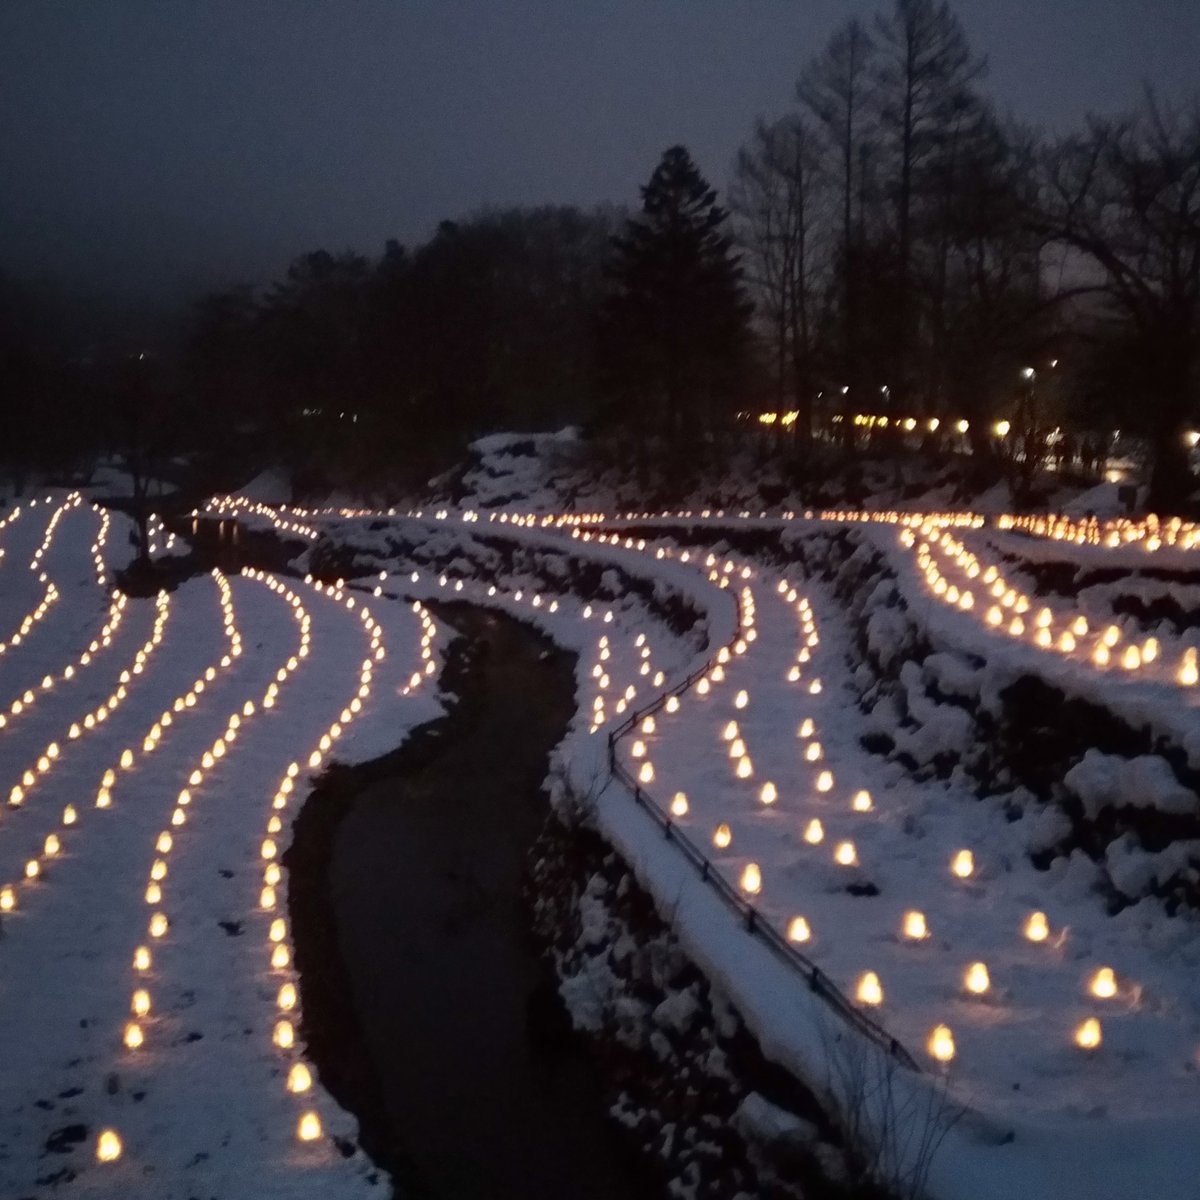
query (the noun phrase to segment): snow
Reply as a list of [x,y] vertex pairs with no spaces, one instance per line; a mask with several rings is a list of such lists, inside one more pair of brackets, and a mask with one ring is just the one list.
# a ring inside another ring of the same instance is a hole
[[1088,816],[1095,817],[1105,808],[1123,806],[1154,809],[1166,813],[1184,814],[1197,812],[1197,799],[1195,793],[1180,784],[1165,761],[1157,756],[1142,755],[1127,759],[1089,748],[1082,760],[1064,776],[1064,785],[1080,799]]
[[291,497],[291,487],[286,475],[283,471],[273,468],[261,472],[251,480],[239,488],[237,494],[251,501],[272,504],[286,503]]
[[[736,633],[727,599],[743,586],[756,614],[755,637],[704,697],[689,691],[677,715],[658,714],[654,732],[635,731],[620,744],[631,773],[653,762],[652,793],[664,800],[682,789],[690,809],[676,824],[704,847],[720,821],[731,825],[732,845],[712,859],[735,887],[747,862],[757,863],[765,883],[755,906],[781,931],[802,914],[815,933],[804,949],[850,995],[865,969],[879,973],[886,997],[876,1017],[928,1066],[920,1076],[891,1072],[737,924],[618,783],[605,784],[603,733],[577,720],[561,752],[574,788],[586,796],[601,826],[670,913],[691,955],[731,994],[768,1054],[849,1104],[848,1090],[887,1078],[892,1101],[866,1104],[878,1133],[905,1104],[951,1126],[933,1165],[934,1195],[983,1196],[1122,1196],[1152,1175],[1158,1194],[1184,1196],[1199,1155],[1183,1135],[1200,1116],[1196,1079],[1198,998],[1187,982],[1200,960],[1195,924],[1168,920],[1154,904],[1136,904],[1111,917],[1097,893],[1098,866],[1078,853],[1038,872],[1027,850],[1053,837],[1061,817],[1037,806],[1015,823],[998,803],[980,803],[964,784],[913,781],[895,764],[864,755],[857,739],[864,725],[846,663],[854,657],[841,624],[841,606],[820,585],[788,578],[812,603],[808,622],[769,572],[731,558],[723,576],[738,586],[692,592],[708,627],[704,648],[678,646],[666,686],[704,662]],[[962,749],[972,729],[965,708],[928,700],[927,681],[945,698],[984,699],[1021,671],[1037,670],[1111,703],[1114,690],[1150,693],[1155,714],[1178,708],[1179,688],[1120,675],[1098,689],[1091,663],[1068,661],[985,628],[978,615],[946,611],[896,544],[896,526],[858,527],[895,566],[904,608],[882,587],[872,595],[875,648],[905,662],[915,617],[938,646],[919,669],[904,662],[907,704],[921,716],[916,733],[889,726],[920,757]],[[427,586],[522,612],[570,648],[591,650],[582,607],[561,596],[557,614],[531,608],[532,577],[500,577],[485,591],[489,565],[472,545],[474,521],[449,513],[426,524],[451,569]],[[644,611],[617,602],[607,631],[606,690],[581,658],[579,708],[638,686],[636,636],[656,637]],[[680,581],[678,560],[651,558],[656,544],[575,542],[574,552]],[[752,780],[737,779],[719,734],[729,719],[736,719],[754,765]],[[952,1027],[958,1055],[947,1072],[930,1061],[923,1046],[935,1021]],[[1137,784],[1177,811],[1183,799],[1169,789],[1159,767],[1134,766]],[[1093,1013],[1103,1020],[1104,1045],[1094,1056],[1073,1045],[1074,1028]],[[508,521],[502,534],[524,545],[556,546],[556,535],[535,524]],[[360,552],[373,543],[380,562],[388,554],[388,534],[355,532],[343,520],[334,535]],[[988,998],[964,993],[962,975],[973,961],[986,961],[992,981]],[[1119,995],[1105,1002],[1089,996],[1088,983],[1099,966],[1115,967]],[[899,933],[909,907],[924,911],[933,936],[910,944]],[[1022,937],[1023,923],[1034,910],[1048,912],[1052,937],[1040,946]],[[968,881],[954,879],[949,864],[963,847],[974,850],[977,871]],[[586,1025],[588,981],[576,980],[567,996]],[[833,861],[832,846],[853,841],[859,865],[847,869]],[[814,815],[823,820],[823,841],[811,847],[802,836]],[[1160,857],[1157,870],[1177,869],[1189,846]],[[785,678],[799,648],[811,650],[797,680]],[[849,801],[862,789],[871,792],[871,812],[854,812]],[[757,797],[763,781],[775,782],[779,798],[767,807]],[[854,895],[846,883],[874,885],[879,895]],[[810,763],[801,747],[820,741],[822,757]],[[795,737],[806,714],[815,722],[811,737]],[[821,770],[834,772],[830,791],[819,791]],[[752,698],[744,710],[733,704],[743,687]],[[1110,1146],[1127,1156],[1115,1167]],[[968,1115],[949,1124],[959,1104]]]
[[[582,525],[449,509],[410,515],[274,509],[259,502],[218,500],[210,507],[303,539],[302,566],[332,543],[350,550],[391,654],[351,747],[364,756],[437,710],[415,599],[467,599],[519,615],[576,653],[577,713],[557,756],[570,787],[652,894],[690,955],[730,998],[770,1058],[798,1074],[883,1148],[883,1173],[926,1171],[936,1200],[1126,1200],[1135,1193],[1190,1200],[1200,1168],[1200,923],[1186,910],[1171,917],[1149,889],[1192,868],[1200,848],[1188,838],[1151,852],[1123,832],[1094,860],[1078,849],[1039,871],[1029,855],[1058,846],[1069,827],[1060,808],[1016,791],[981,797],[961,769],[943,778],[864,751],[863,734],[883,732],[918,765],[967,756],[1004,689],[1029,674],[1200,758],[1195,692],[1176,679],[1190,637],[1162,628],[1154,654],[1138,621],[1115,612],[1110,593],[1026,599],[1021,574],[1000,554],[991,528],[891,519],[688,517],[654,524],[703,532],[686,548],[646,536],[594,537]],[[155,967],[162,1026],[132,1064],[118,1041],[129,992],[129,955],[143,933],[145,872],[179,784],[243,697],[259,695],[295,642],[285,603],[262,579],[230,580],[246,649],[131,771],[120,775],[111,811],[90,810],[43,882],[23,887],[19,916],[6,918],[3,1044],[20,1041],[20,1071],[0,1075],[0,1177],[9,1188],[30,1187],[32,1149],[65,1120],[30,1103],[84,1085],[72,1107],[127,1132],[129,1151],[115,1172],[151,1169],[155,1196],[185,1195],[192,1155],[211,1154],[210,1181],[253,1195],[350,1194],[367,1189],[361,1153],[343,1160],[325,1142],[305,1149],[292,1136],[298,1106],[280,1082],[290,1057],[271,1046],[272,998],[281,978],[263,967],[267,915],[257,909],[261,850],[273,793],[353,693],[365,627],[340,590],[294,584],[313,620],[312,652],[282,686],[277,706],[238,735],[236,787],[221,761],[196,794],[180,861],[168,878],[173,925]],[[110,720],[73,744],[0,831],[10,873],[47,832],[67,795],[93,795],[100,776],[188,678],[223,651],[212,580],[195,579],[175,594],[163,641]],[[672,821],[734,889],[756,865],[762,888],[748,894],[761,922],[785,934],[802,915],[812,936],[797,947],[852,999],[865,972],[877,973],[884,1001],[864,1008],[920,1062],[913,1073],[851,1027],[729,909],[608,768],[608,733],[622,718],[671,694],[679,703],[617,740],[618,761],[664,807],[680,791],[688,804]],[[107,601],[87,572],[88,509],[77,505],[63,518],[46,566],[65,596],[0,664],[9,692],[32,685],[54,654],[66,663],[103,622]],[[1090,750],[1062,780],[1092,818],[1118,806],[1188,818],[1197,798],[1159,753],[1124,756]],[[36,762],[51,735],[106,691],[151,624],[150,604],[131,601],[110,646],[66,687],[46,692],[10,730],[13,763]],[[846,604],[829,580],[718,551],[732,530],[769,532],[812,563],[833,536],[844,536],[868,583]],[[468,480],[478,503],[524,487],[551,498],[544,459],[569,447],[505,436],[478,445],[496,487]],[[10,629],[43,592],[24,562],[45,520],[5,529],[0,592]],[[580,974],[566,989],[575,1019],[586,1026],[598,982]],[[653,1015],[664,1028],[686,1028],[689,997],[678,992]],[[956,1056],[943,1067],[926,1050],[936,1024],[952,1030]],[[1103,1045],[1086,1052],[1073,1039],[1085,1017],[1102,1021]],[[312,1102],[330,1131],[353,1124],[320,1092]],[[1099,667],[1092,656],[1104,626],[1115,626],[1114,663]],[[100,1195],[118,1176],[89,1165],[78,1185]],[[971,995],[963,978],[973,962],[987,964],[988,990]],[[598,594],[572,594],[576,563],[587,563]],[[1022,934],[1031,913],[1045,913],[1050,936],[1033,942]],[[1054,545],[1053,553],[1103,563],[1102,548]],[[137,1103],[127,1082],[111,1097],[101,1084],[113,1071],[147,1091]],[[668,628],[673,605],[698,614],[693,630]],[[1091,980],[1112,967],[1116,996],[1093,996]],[[907,912],[923,913],[930,936],[904,937]],[[743,1117],[766,1131],[779,1125],[771,1111],[753,1106]],[[895,690],[873,694],[873,670],[893,672]],[[1082,616],[1088,627],[1070,650],[1060,640]],[[979,593],[971,609],[951,601],[949,588]],[[919,1148],[922,1132],[942,1138],[930,1161]],[[951,869],[962,850],[974,856],[966,879]],[[1160,580],[1163,593],[1188,600],[1183,584]],[[245,922],[238,938],[219,930],[223,918]],[[1111,912],[1109,886],[1131,901]],[[731,758],[728,723],[745,746]],[[1118,665],[1132,646],[1138,666]]]
[[[289,1065],[303,1054],[272,1045],[277,993],[292,973],[271,967],[269,925],[283,905],[262,909],[263,852],[274,816],[290,821],[331,724],[340,727],[329,752],[349,762],[395,746],[407,730],[440,711],[429,682],[412,687],[411,674],[432,681],[443,636],[428,639],[429,619],[408,606],[380,599],[367,603],[342,591],[255,575],[201,577],[185,583],[167,600],[160,644],[145,654],[156,601],[128,600],[121,625],[87,665],[43,692],[2,730],[7,784],[32,770],[36,784],[0,819],[0,880],[13,888],[16,909],[0,914],[4,968],[0,994],[0,1194],[32,1195],[39,1179],[66,1167],[80,1196],[222,1194],[268,1196],[380,1195],[372,1166],[354,1146],[354,1122],[319,1088],[295,1097],[284,1086]],[[70,598],[0,662],[0,686],[12,697],[52,661],[71,662],[102,620],[108,603],[89,550],[101,517],[76,503],[64,512],[44,559],[45,571]],[[6,556],[21,560],[47,526],[50,506],[5,533]],[[151,994],[139,1050],[122,1045],[134,988]],[[60,1157],[43,1149],[54,1132],[78,1123],[87,1127],[87,1141]],[[102,1127],[119,1131],[125,1154],[113,1165],[94,1161],[95,1140]],[[5,576],[0,583],[0,611],[10,623],[29,598]],[[325,1135],[303,1144],[295,1136],[299,1115],[309,1108],[320,1114]],[[100,702],[108,715],[74,739],[67,732]],[[155,861],[168,868],[154,903],[146,897]],[[139,944],[152,950],[152,967],[141,974],[130,963]],[[157,911],[170,919],[166,936],[153,938],[146,922]],[[50,737],[59,748],[50,770],[37,767]],[[26,880],[23,865],[33,859],[42,867],[37,880]],[[109,709],[126,671],[125,698]],[[227,587],[231,610],[226,621],[220,603]],[[349,1158],[332,1141],[343,1137]]]

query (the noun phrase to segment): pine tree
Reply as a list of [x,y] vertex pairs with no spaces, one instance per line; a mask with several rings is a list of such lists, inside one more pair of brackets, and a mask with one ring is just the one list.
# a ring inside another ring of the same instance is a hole
[[742,292],[740,267],[726,229],[727,213],[683,146],[668,148],[642,191],[642,210],[613,241],[614,255],[608,272],[612,287],[604,312],[602,350],[608,386],[626,424],[638,423],[635,432],[657,431],[677,445],[692,443],[719,415],[732,413],[748,346],[748,321],[751,309]]

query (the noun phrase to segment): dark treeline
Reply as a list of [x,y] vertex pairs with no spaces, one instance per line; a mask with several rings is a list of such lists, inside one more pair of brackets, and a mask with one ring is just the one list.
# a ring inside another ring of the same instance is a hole
[[1081,131],[1050,141],[1000,112],[984,90],[986,71],[950,7],[936,0],[896,0],[885,13],[848,21],[804,67],[779,113],[756,122],[734,164],[726,209],[683,147],[666,150],[632,211],[559,207],[490,211],[447,223],[414,248],[390,242],[378,257],[321,250],[301,255],[273,285],[234,288],[201,301],[175,354],[80,358],[46,334],[55,324],[17,285],[0,280],[0,445],[9,471],[65,471],[99,448],[132,457],[146,470],[180,450],[287,469],[299,494],[342,484],[380,495],[419,485],[483,431],[583,425],[645,473],[656,460],[682,485],[685,472],[713,469],[765,411],[779,414],[777,447],[801,474],[854,447],[911,454],[915,438],[852,438],[854,413],[917,419],[929,455],[948,451],[948,432],[966,421],[973,464],[1028,486],[1055,425],[1100,447],[1117,427],[1145,447],[1155,505],[1177,508],[1192,488],[1183,433],[1196,416],[1200,315],[1200,103],[1172,111],[1148,91],[1127,115],[1089,120]]
[[1200,103],[1171,112],[1148,91],[1136,109],[1118,118],[1091,118],[1081,132],[1049,141],[1000,113],[982,89],[987,63],[974,55],[950,6],[933,0],[900,0],[869,22],[850,19],[800,74],[791,111],[759,121],[737,158],[732,193],[739,237],[757,305],[758,356],[770,382],[770,407],[794,411],[797,442],[810,438],[817,418],[856,413],[970,422],[970,440],[981,459],[1005,457],[991,427],[994,418],[1012,419],[1011,445],[1019,442],[1030,472],[1046,454],[1045,433],[1059,422],[1100,443],[1115,426],[1145,441],[1152,473],[1151,502],[1177,504],[1189,486],[1184,432],[1196,413],[1200,310]]
[[429,241],[411,251],[391,241],[378,259],[316,251],[293,261],[284,278],[259,294],[243,288],[203,300],[186,352],[185,371],[199,403],[228,427],[263,431],[301,490],[348,478],[367,486],[423,477],[460,450],[465,440],[487,429],[536,428],[586,419],[597,406],[596,322],[608,242],[617,222],[610,212],[549,207],[486,213],[460,222],[445,221]]

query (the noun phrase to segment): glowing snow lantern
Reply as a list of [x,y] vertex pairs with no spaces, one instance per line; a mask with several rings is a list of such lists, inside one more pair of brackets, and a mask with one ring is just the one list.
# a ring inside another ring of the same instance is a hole
[[1089,983],[1089,990],[1094,997],[1105,999],[1113,998],[1117,993],[1117,984],[1114,970],[1110,967],[1102,967],[1096,971]]
[[750,862],[744,867],[740,878],[740,886],[747,894],[756,895],[761,892],[762,884],[761,870],[756,863]]
[[867,972],[859,978],[856,990],[856,997],[859,1002],[865,1005],[874,1006],[880,1005],[883,1000],[883,990],[879,978],[875,972]]
[[946,1025],[938,1025],[931,1033],[927,1043],[928,1052],[940,1063],[946,1063],[953,1059],[956,1052],[956,1048],[951,1030]]
[[1024,929],[1024,937],[1033,942],[1043,942],[1049,937],[1049,927],[1045,913],[1037,911],[1028,916]]
[[824,838],[824,832],[822,822],[816,818],[812,818],[806,827],[804,833],[804,840],[810,844],[816,845],[822,842]]
[[98,1162],[105,1163],[114,1162],[121,1157],[123,1147],[119,1135],[113,1129],[104,1129],[98,1136],[96,1147],[96,1158]]
[[902,927],[904,936],[911,940],[925,940],[929,935],[926,918],[922,912],[913,910],[905,913]]
[[802,916],[797,916],[792,918],[788,925],[787,934],[788,940],[797,943],[804,943],[811,940],[811,931],[808,921]]
[[990,979],[987,967],[983,962],[975,962],[969,966],[964,976],[964,988],[973,994],[980,995],[986,992],[990,985]]
[[778,795],[776,785],[770,781],[765,782],[760,790],[760,801],[765,805],[770,805],[775,803]]
[[960,879],[968,879],[974,874],[975,866],[973,855],[970,850],[960,850],[954,857],[951,864],[952,873]]
[[713,837],[713,842],[714,846],[720,849],[725,849],[731,844],[732,838],[731,830],[728,824],[720,823],[714,832]]
[[150,1009],[150,995],[146,989],[138,989],[134,991],[131,1001],[131,1009],[136,1016],[143,1017],[149,1013]]
[[153,914],[149,924],[149,932],[152,937],[157,938],[163,937],[166,933],[169,927],[168,919],[165,914],[160,912]]
[[40,873],[40,865],[36,859],[31,859],[26,862],[24,869],[25,877],[30,880],[36,879]]
[[128,1022],[125,1027],[123,1039],[125,1046],[130,1049],[136,1049],[141,1047],[144,1041],[144,1037],[140,1026],[135,1022]]
[[836,846],[834,854],[835,861],[840,865],[845,866],[853,866],[858,864],[858,857],[854,843],[849,841],[842,841]]
[[0,911],[12,911],[16,905],[16,899],[14,890],[9,884],[0,889]]
[[743,755],[739,760],[736,771],[737,778],[744,779],[751,777],[753,773],[753,769],[752,762],[748,755]]
[[302,1115],[299,1121],[297,1129],[298,1140],[307,1142],[316,1140],[321,1136],[322,1130],[319,1116],[312,1110]]
[[689,807],[686,794],[681,791],[677,791],[672,800],[670,809],[672,816],[679,818],[687,815]]
[[294,984],[290,982],[286,982],[280,988],[277,997],[277,1003],[279,1008],[284,1011],[289,1011],[294,1008],[297,1000],[297,992]]
[[145,972],[151,967],[151,958],[150,951],[144,945],[136,949],[133,960],[134,968],[140,972]]
[[856,792],[852,800],[852,807],[853,811],[863,813],[871,811],[873,806],[870,792],[864,789]]
[[647,784],[654,780],[654,770],[651,762],[647,759],[642,765],[639,771],[638,778],[640,783]]
[[275,946],[272,952],[271,961],[272,968],[279,970],[286,968],[290,962],[290,953],[286,944],[280,943]]
[[828,770],[824,770],[819,773],[816,783],[816,787],[819,792],[827,792],[831,790],[834,784],[834,778],[832,772]]
[[284,1049],[288,1049],[294,1044],[295,1036],[294,1028],[291,1022],[287,1020],[281,1020],[276,1023],[273,1033],[273,1040],[275,1045]]
[[1075,1031],[1074,1038],[1076,1045],[1085,1050],[1094,1050],[1100,1046],[1102,1039],[1102,1032],[1100,1023],[1095,1017],[1089,1017],[1079,1025]]
[[739,709],[743,709],[747,707],[749,700],[749,696],[747,691],[743,689],[736,694],[734,701],[735,708]]
[[295,1063],[289,1071],[287,1083],[288,1090],[294,1094],[302,1094],[310,1090],[312,1083],[311,1073],[304,1063]]
[[269,930],[269,938],[272,942],[277,943],[282,942],[286,935],[286,922],[281,918],[277,918],[271,922]]

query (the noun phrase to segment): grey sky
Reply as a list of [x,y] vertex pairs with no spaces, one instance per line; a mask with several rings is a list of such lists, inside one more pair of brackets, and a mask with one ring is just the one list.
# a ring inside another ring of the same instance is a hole
[[[878,7],[832,0],[263,0],[0,0],[0,268],[110,285],[130,294],[196,288],[275,273],[295,254],[313,248],[377,250],[389,235],[410,243],[428,235],[439,219],[493,203],[632,201],[664,146],[682,140],[718,186],[755,115],[783,112],[799,69],[846,16]],[[1043,125],[1068,127],[1089,111],[1122,108],[1149,77],[1166,97],[1181,98],[1200,85],[1200,0],[959,0],[956,6],[976,49],[991,59],[990,91],[1001,105]]]

